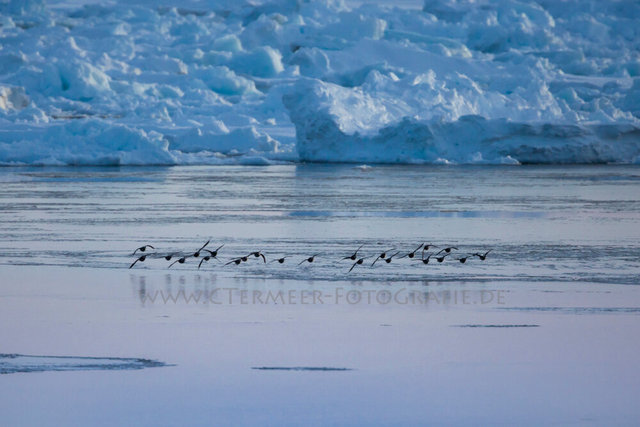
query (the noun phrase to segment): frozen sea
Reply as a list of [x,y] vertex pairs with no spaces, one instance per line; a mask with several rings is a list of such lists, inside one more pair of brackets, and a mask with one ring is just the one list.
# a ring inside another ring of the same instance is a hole
[[[640,311],[640,175],[637,166],[373,166],[298,164],[269,166],[116,167],[0,167],[0,423],[6,425],[225,425],[340,424],[395,425],[540,424],[635,425],[640,417],[637,331]],[[399,256],[425,243],[459,248],[442,263],[423,263]],[[193,256],[169,269],[164,254],[190,255],[209,239],[211,250],[223,245],[216,260],[201,264]],[[284,264],[264,262],[254,257],[239,265],[224,265],[228,260],[261,250],[269,261],[287,255]],[[156,249],[130,269],[133,249],[148,243]],[[361,245],[366,260],[349,272],[353,262],[343,259]],[[390,264],[372,261],[382,251],[401,252]],[[464,265],[455,258],[492,249],[484,262],[473,256]],[[318,255],[313,263],[297,264],[312,255]]]

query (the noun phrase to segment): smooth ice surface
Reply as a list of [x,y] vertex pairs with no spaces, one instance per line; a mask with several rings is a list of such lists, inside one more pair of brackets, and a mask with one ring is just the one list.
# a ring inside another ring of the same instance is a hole
[[[471,425],[636,425],[639,418],[638,322],[640,314],[640,176],[634,166],[408,166],[282,165],[268,166],[101,168],[25,167],[0,169],[0,346],[3,354],[120,358],[139,357],[172,365],[156,369],[18,373],[0,376],[0,425],[284,425]],[[486,260],[423,265],[406,259],[354,269],[342,258],[364,242],[363,255],[372,256],[385,249],[410,250],[425,242],[457,246],[463,251],[493,248]],[[166,260],[153,256],[129,270],[133,249],[147,243],[164,250],[193,252],[207,240],[225,245],[219,256],[224,261],[253,250],[264,250],[268,259],[291,254],[284,264],[263,264],[257,258],[236,268],[211,261],[198,270],[193,258],[168,270]],[[314,265],[296,266],[306,254],[321,253]]]
[[330,0],[216,1],[197,0],[56,2],[3,0],[0,11],[0,164],[90,165],[263,164],[296,161],[499,164],[538,163],[640,163],[640,6],[634,1],[569,0],[565,1],[462,1],[346,2]]

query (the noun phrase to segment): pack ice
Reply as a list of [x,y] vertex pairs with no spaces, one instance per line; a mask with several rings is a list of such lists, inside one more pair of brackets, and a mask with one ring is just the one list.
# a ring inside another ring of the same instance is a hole
[[346,3],[336,0],[277,0],[273,1],[195,0],[50,2],[38,0],[0,0],[0,164],[103,165],[146,164],[264,164],[287,161],[323,161],[401,163],[640,163],[640,9],[637,1],[558,0],[427,0],[417,7],[396,7],[394,2]]

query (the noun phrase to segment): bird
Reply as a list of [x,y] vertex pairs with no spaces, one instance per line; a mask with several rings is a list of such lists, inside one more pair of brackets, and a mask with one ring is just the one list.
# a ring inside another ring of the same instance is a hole
[[436,260],[440,263],[442,263],[446,257],[450,255],[450,253],[445,253],[443,256],[437,257],[438,254],[436,254]]
[[411,252],[410,252],[406,254],[399,258],[409,257],[407,258],[414,258],[416,252],[422,248],[423,246],[423,244],[420,244],[416,249]]
[[242,262],[247,262],[248,258],[248,254],[247,256],[240,257],[233,259],[225,264],[225,266],[231,264],[239,265]]
[[396,253],[384,259],[384,260],[387,264],[391,263],[392,259],[400,253],[398,252],[396,252]]
[[361,245],[360,245],[352,255],[341,258],[344,260],[348,259],[352,260],[356,260],[358,251],[365,245],[363,244]]
[[210,255],[203,256],[198,266],[198,268],[199,270],[203,262],[207,262],[208,261],[212,258],[215,259],[220,262],[218,258],[214,255],[212,254],[216,253],[217,255],[217,251],[213,252],[205,249],[203,250],[210,253]]
[[153,246],[149,245],[145,245],[135,249],[135,250],[132,255],[135,255],[138,251],[143,252],[145,252],[147,248],[156,249]]
[[168,268],[170,268],[176,263],[184,264],[186,260],[186,257],[182,257],[178,259],[177,260],[170,264]]
[[458,250],[458,248],[456,247],[446,247],[439,252],[442,252],[443,251],[447,253],[450,253],[452,249]]
[[390,249],[390,250],[382,252],[374,261],[371,266],[375,265],[378,259],[385,259],[388,251],[392,250],[394,249]]
[[489,253],[493,250],[491,249],[482,254],[479,253],[475,253],[471,256],[476,256],[482,261],[484,261]]
[[466,255],[468,256],[457,258],[457,260],[461,263],[465,263],[469,257],[474,256],[472,255]]
[[348,272],[350,272],[354,269],[356,265],[360,265],[363,264],[365,258],[360,258],[355,262],[349,270]]
[[281,264],[283,264],[284,263],[286,258],[288,257],[285,256],[277,259],[275,259],[271,260],[270,263],[277,262]]
[[130,265],[129,269],[130,269],[138,262],[144,262],[147,256],[148,255],[143,255],[139,257]]
[[193,257],[198,258],[200,256],[200,252],[210,243],[210,240],[209,240],[199,249],[192,255]]
[[205,249],[201,249],[204,251],[209,253],[210,254],[209,257],[212,258],[213,258],[219,261],[219,260],[217,257],[218,251],[225,245],[223,244],[213,251],[212,251]]
[[266,258],[262,252],[256,251],[257,252],[253,252],[248,255],[249,256],[253,255],[253,256],[257,258],[257,257],[261,257],[263,258],[263,262],[266,263]]
[[430,259],[433,254],[429,254],[427,258],[424,258],[424,253],[423,251],[421,260],[417,260],[420,261],[424,264],[429,264]]
[[431,243],[428,243],[424,244],[422,251],[427,251],[431,248],[430,247],[438,248],[438,246],[436,246]]
[[300,265],[304,263],[304,262],[313,263],[316,256],[320,255],[318,254],[316,254],[310,257],[306,258],[299,263],[298,265]]
[[171,253],[173,254],[168,254],[164,256],[164,259],[168,261],[170,261],[175,254]]

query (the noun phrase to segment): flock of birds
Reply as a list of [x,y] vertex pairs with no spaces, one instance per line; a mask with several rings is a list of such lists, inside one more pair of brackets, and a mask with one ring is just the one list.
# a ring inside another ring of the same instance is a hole
[[[441,248],[430,243],[423,243],[410,252],[397,251],[392,253],[395,249],[390,249],[383,252],[368,256],[358,255],[365,244],[360,245],[353,253],[340,259],[341,261],[348,260],[354,261],[348,272],[352,271],[356,266],[363,265],[365,260],[374,258],[371,268],[379,261],[389,264],[395,259],[409,258],[427,264],[432,260],[443,263],[447,257],[453,255],[459,248],[452,246],[448,246]],[[197,269],[200,269],[204,263],[214,259],[219,262],[223,262],[218,258],[219,251],[224,247],[224,243],[214,250],[206,249],[210,242],[209,240],[197,250],[187,255],[183,253],[170,253],[159,256],[168,261],[175,260],[169,264],[168,269],[177,263],[184,264],[188,258],[200,259]],[[262,251],[255,251],[245,255],[231,259],[223,265],[239,265],[253,258],[262,258],[263,263],[267,264],[267,258]],[[132,269],[138,262],[143,262],[151,255],[159,255],[155,252],[149,254],[147,249],[156,250],[153,246],[147,244],[134,250],[133,256],[139,255],[128,268]],[[485,261],[492,249],[482,252],[477,252],[453,258],[461,263],[466,263],[469,258],[477,257],[481,261]],[[321,254],[317,253],[302,259],[298,264],[313,263]],[[270,260],[269,263],[276,262],[283,265],[289,256],[282,257]],[[441,250],[437,252],[429,252],[432,248]],[[416,257],[420,250],[420,258]]]

